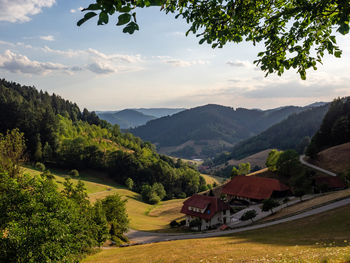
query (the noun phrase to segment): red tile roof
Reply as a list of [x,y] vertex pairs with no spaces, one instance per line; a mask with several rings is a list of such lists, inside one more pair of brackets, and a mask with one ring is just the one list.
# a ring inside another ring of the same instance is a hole
[[285,191],[289,190],[289,188],[276,179],[260,177],[252,176],[236,176],[223,187],[222,193],[234,196],[252,199],[261,200],[270,198],[274,191]]
[[343,181],[337,176],[318,176],[320,177],[316,177],[315,180],[316,185],[320,186],[322,185],[326,185],[330,188],[334,189],[341,188],[345,188],[345,185]]
[[[217,212],[219,212],[230,209],[230,207],[221,200],[215,197],[211,196],[207,196],[196,194],[188,198],[185,202],[184,200],[183,206],[181,210],[181,213],[192,216],[201,218],[206,220],[210,220]],[[203,212],[205,213],[198,212],[192,211],[194,210],[189,210],[189,207],[193,207],[201,209],[207,209]]]

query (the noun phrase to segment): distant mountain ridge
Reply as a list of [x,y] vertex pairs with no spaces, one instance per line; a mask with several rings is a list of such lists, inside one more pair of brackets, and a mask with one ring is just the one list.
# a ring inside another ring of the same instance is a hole
[[171,115],[179,112],[185,110],[182,108],[141,108],[137,109],[126,109],[118,111],[95,111],[100,118],[109,122],[112,124],[118,124],[121,129],[125,129],[134,128],[138,126],[146,124],[148,121],[165,116]]
[[150,121],[146,124],[130,130],[131,133],[157,145],[159,151],[163,153],[173,155],[178,157],[191,158],[195,157],[204,158],[210,157],[221,151],[231,149],[233,145],[241,141],[257,134],[288,117],[291,114],[300,112],[305,110],[305,107],[289,106],[283,107],[279,109],[265,110],[238,108],[236,109],[214,104],[207,105],[198,107],[183,111],[170,116],[164,117]]

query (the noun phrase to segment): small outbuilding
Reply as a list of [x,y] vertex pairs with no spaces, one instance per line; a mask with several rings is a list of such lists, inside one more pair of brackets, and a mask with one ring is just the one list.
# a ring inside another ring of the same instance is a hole
[[186,226],[202,230],[204,230],[224,224],[229,223],[230,217],[230,206],[223,201],[216,197],[212,196],[208,196],[196,194],[185,200],[181,212],[186,215]]
[[228,201],[233,200],[243,200],[249,202],[259,202],[266,199],[273,198],[277,198],[286,196],[291,193],[289,187],[282,183],[276,179],[268,178],[253,176],[236,176],[224,186],[221,193],[227,195]]

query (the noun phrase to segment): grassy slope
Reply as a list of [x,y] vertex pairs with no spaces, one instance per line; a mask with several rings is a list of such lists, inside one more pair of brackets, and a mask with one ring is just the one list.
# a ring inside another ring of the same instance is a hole
[[317,160],[311,162],[323,168],[337,173],[344,172],[348,169],[350,168],[350,142],[332,147],[320,152],[318,156]]
[[201,174],[201,176],[203,176],[207,184],[213,184],[214,182],[218,185],[220,184],[228,178],[219,177],[205,174]]
[[[183,216],[179,211],[184,200],[180,199],[165,201],[155,206],[147,204],[141,201],[141,196],[137,193],[131,191],[123,187],[116,184],[104,175],[104,174],[92,171],[88,171],[86,172],[80,172],[81,179],[85,184],[90,200],[94,202],[114,193],[117,193],[124,197],[128,200],[126,205],[128,214],[130,219],[130,227],[134,229],[151,231],[167,229],[171,220],[177,219]],[[68,174],[61,171],[52,171],[55,177],[56,182],[58,183],[59,189],[63,188],[64,177]],[[23,168],[24,172],[35,175],[41,173],[38,171],[27,167]],[[77,183],[78,179],[72,179],[73,183]]]
[[147,262],[319,262],[327,258],[332,262],[348,262],[350,253],[350,206],[346,206],[322,214],[275,226],[269,227],[264,229],[251,231],[224,237],[166,242],[131,247],[123,248],[117,248],[105,250],[89,257],[82,262],[108,263],[115,262],[136,262],[140,263]]

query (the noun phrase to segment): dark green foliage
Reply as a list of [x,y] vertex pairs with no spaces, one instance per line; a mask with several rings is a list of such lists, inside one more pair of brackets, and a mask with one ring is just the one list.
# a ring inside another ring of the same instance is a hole
[[35,164],[35,168],[41,171],[45,171],[46,168],[44,164],[40,162],[38,162]]
[[129,190],[132,190],[134,185],[134,183],[132,179],[131,178],[127,178],[125,182],[125,184]]
[[129,221],[128,217],[126,213],[126,200],[122,200],[120,195],[116,194],[113,195],[107,196],[106,198],[102,200],[102,206],[105,213],[107,222],[110,224],[114,224],[114,231],[118,230],[120,235],[128,230]]
[[277,207],[278,205],[279,207],[279,203],[275,200],[270,198],[271,199],[267,199],[263,201],[263,204],[262,211],[267,211],[271,210],[272,214],[273,212],[273,208]]
[[253,154],[270,148],[283,150],[290,149],[298,150],[299,153],[303,153],[304,150],[306,137],[312,137],[320,127],[322,120],[326,113],[329,107],[328,104],[323,106],[311,108],[300,113],[291,115],[286,119],[277,124],[274,125],[258,135],[247,140],[237,144],[232,150],[232,154],[228,158],[238,159],[238,160]]
[[83,253],[87,252],[97,244],[93,234],[95,230],[95,224],[88,212],[84,212],[79,205],[73,200],[63,196],[57,191],[57,187],[52,180],[48,180],[39,176],[33,177],[24,175],[18,178],[12,178],[6,175],[1,175],[0,180],[0,208],[2,212],[0,214],[0,230],[2,238],[0,240],[0,262],[74,262],[82,257]]
[[[23,133],[28,146],[27,151],[30,160],[41,160],[48,166],[56,166],[67,169],[97,169],[108,173],[117,183],[124,184],[128,177],[134,181],[134,190],[140,192],[142,184],[147,183],[151,185],[160,182],[163,186],[168,198],[176,197],[183,191],[187,196],[199,191],[202,186],[199,173],[185,163],[177,164],[170,158],[158,155],[153,145],[138,138],[129,133],[121,133],[118,125],[111,125],[99,119],[96,114],[85,109],[81,112],[77,105],[54,94],[50,95],[46,92],[38,91],[32,87],[21,86],[15,83],[0,80],[0,121],[1,125],[0,132],[5,132],[9,129],[18,128]],[[5,166],[12,165],[8,162],[4,162]]]
[[32,160],[39,161],[43,158],[42,145],[49,145],[52,151],[55,151],[57,147],[57,139],[56,135],[57,125],[57,120],[56,115],[60,114],[75,121],[80,120],[85,120],[91,124],[106,125],[105,121],[101,121],[94,113],[90,113],[85,109],[82,115],[78,106],[54,94],[50,95],[46,92],[38,92],[34,87],[22,86],[16,83],[0,79],[0,133],[5,133],[9,130],[17,128],[24,133],[27,149]]
[[310,175],[306,172],[302,173],[304,174],[300,174],[290,178],[289,183],[295,196],[300,197],[301,200],[302,198],[302,196],[308,193],[311,193],[312,191],[312,181],[308,175]]
[[247,175],[250,171],[250,164],[249,162],[247,163],[240,163],[238,167],[237,169],[237,167],[233,167],[232,170],[231,177],[242,175]]
[[301,169],[301,165],[299,161],[299,157],[298,153],[294,150],[286,150],[280,154],[276,163],[276,171],[279,176],[283,176],[289,178],[293,176],[298,174],[302,168]]
[[277,169],[277,162],[279,158],[282,153],[282,151],[279,151],[275,149],[274,149],[270,151],[267,159],[265,164],[267,168],[271,171],[276,171]]
[[255,210],[250,210],[246,211],[241,217],[240,220],[244,221],[251,220],[253,223],[253,219],[257,216],[257,214]]
[[345,143],[350,141],[350,97],[336,99],[332,102],[327,113],[323,119],[321,127],[319,129],[312,139],[310,144],[307,149],[306,154],[312,157],[315,157],[317,153],[327,148],[340,144]]
[[92,218],[95,223],[94,236],[95,239],[99,247],[100,246],[111,236],[108,235],[109,231],[108,223],[106,217],[106,213],[102,205],[102,201],[97,201],[94,205],[92,211]]
[[146,202],[152,204],[156,204],[160,202],[166,195],[166,193],[162,184],[160,183],[155,183],[151,186],[145,183],[142,187],[141,190],[142,199]]
[[[57,190],[57,186],[49,171],[45,170],[43,174],[34,176],[21,174],[13,167],[19,165],[24,149],[23,136],[16,129],[4,136],[0,133],[0,164],[7,163],[7,166],[1,165],[0,180],[0,262],[78,262],[85,254],[90,252],[94,247],[99,246],[109,237],[109,230],[108,223],[113,224],[113,232],[124,240],[123,234],[127,229],[128,222],[125,207],[125,201],[121,200],[119,196],[110,196],[92,206],[89,201],[84,184],[80,180],[75,186],[70,178],[66,178],[63,189],[61,193]],[[107,222],[108,219],[113,223]]]
[[75,177],[79,177],[79,171],[75,169],[74,169],[70,171],[69,174],[70,176]]
[[19,173],[20,169],[20,165],[24,158],[24,153],[25,145],[23,135],[23,133],[20,133],[18,129],[13,129],[15,130],[8,131],[6,135],[0,134],[0,173],[7,173],[10,177],[14,177]]
[[286,70],[292,68],[296,69],[302,79],[306,79],[306,70],[310,68],[317,69],[317,63],[321,63],[325,52],[338,58],[343,53],[336,44],[336,35],[332,34],[336,31],[344,35],[349,34],[350,11],[349,2],[341,0],[333,1],[326,0],[314,1],[303,0],[299,1],[288,1],[284,0],[276,1],[193,1],[186,0],[182,1],[171,1],[157,0],[147,1],[95,0],[86,8],[82,10],[86,12],[84,17],[77,22],[78,27],[99,13],[97,24],[102,25],[109,23],[109,16],[118,16],[117,26],[123,26],[123,32],[131,34],[140,29],[136,20],[136,10],[142,8],[153,6],[159,6],[164,12],[176,14],[175,18],[182,17],[190,26],[186,34],[192,33],[200,38],[199,44],[206,43],[215,48],[221,48],[229,42],[238,43],[245,41],[251,42],[254,46],[259,43],[263,43],[265,47],[264,51],[258,53],[258,58],[255,62],[267,74],[276,73],[280,76]]

